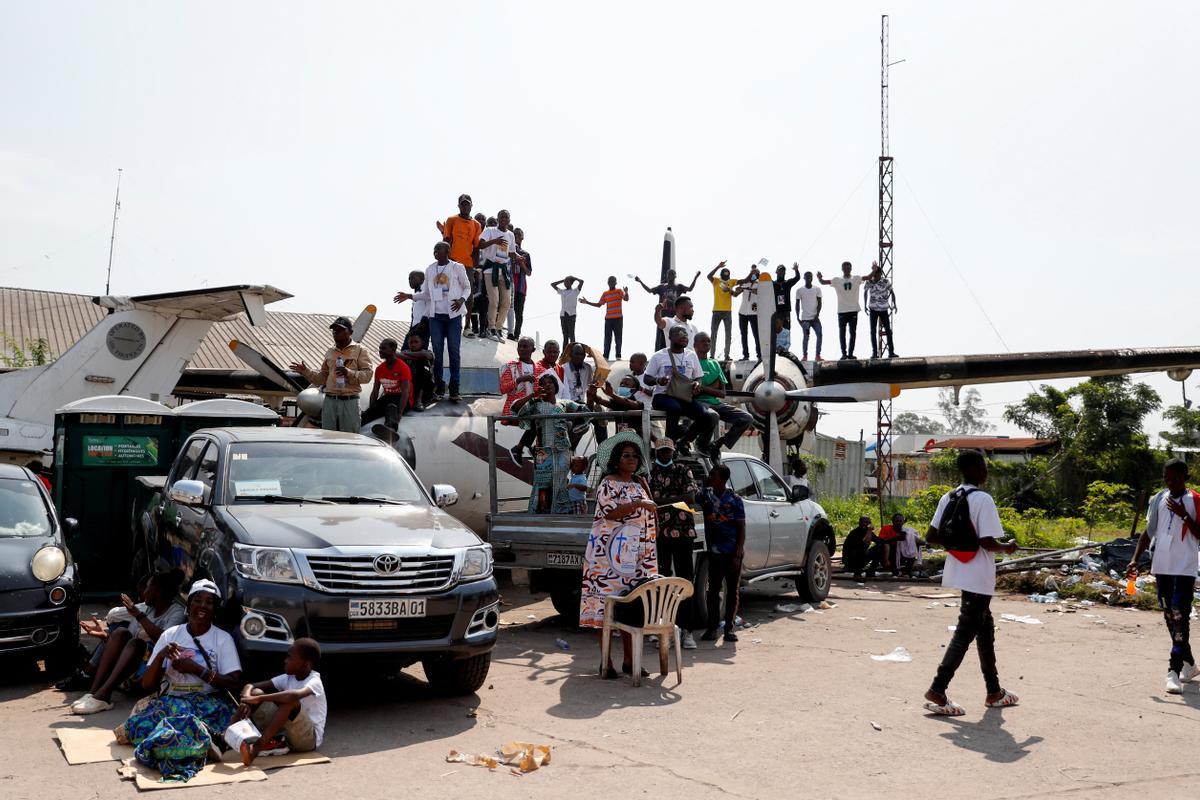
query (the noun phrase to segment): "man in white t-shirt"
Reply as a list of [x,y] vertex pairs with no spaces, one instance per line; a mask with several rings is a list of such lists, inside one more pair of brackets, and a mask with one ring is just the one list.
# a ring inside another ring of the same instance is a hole
[[[752,266],[748,276],[738,282],[733,294],[741,297],[738,311],[739,327],[742,346],[742,360],[749,360],[747,328],[751,331],[754,339],[756,358],[761,359],[761,346],[757,320],[760,284],[760,272],[757,266]],[[764,302],[774,302],[773,293],[770,298],[764,297]]]
[[563,338],[562,347],[565,348],[576,340],[575,333],[578,300],[584,281],[569,275],[551,284],[551,288],[557,292],[561,301],[560,323]]
[[821,354],[823,334],[821,323],[819,318],[822,307],[822,293],[820,287],[813,285],[813,274],[810,270],[804,273],[804,285],[797,290],[796,312],[798,321],[803,331],[802,350],[803,360],[807,360],[810,331],[815,332],[815,357],[818,362],[822,360]]
[[[713,424],[703,405],[694,399],[700,392],[703,371],[695,351],[688,348],[688,332],[685,327],[677,325],[670,328],[668,332],[669,347],[660,350],[652,356],[642,377],[642,384],[653,393],[652,408],[667,413],[666,437],[676,441],[676,451],[682,455],[689,455],[691,443],[712,433]],[[677,374],[689,380],[693,399],[683,400],[672,396],[666,392],[673,374]],[[686,433],[682,433],[681,419],[685,416],[692,420]]]
[[1186,462],[1174,457],[1164,465],[1163,474],[1164,489],[1151,500],[1147,515],[1147,527],[1140,537],[1127,571],[1129,578],[1136,576],[1138,561],[1153,539],[1154,547],[1151,571],[1155,578],[1159,604],[1172,640],[1165,691],[1172,694],[1183,694],[1183,682],[1192,681],[1200,672],[1196,667],[1190,644],[1190,615],[1195,592],[1198,558],[1200,554],[1200,495],[1187,489],[1188,468]]
[[[1013,553],[1016,549],[1015,544],[998,542],[1004,532],[993,498],[981,489],[987,478],[986,460],[980,451],[964,449],[957,458],[957,465],[962,477],[961,485],[941,498],[929,527],[926,538],[930,543],[941,544],[938,533],[943,532],[943,517],[949,522],[967,521],[978,543],[975,551],[948,550],[943,575],[943,587],[962,590],[960,611],[955,631],[929,690],[925,694],[925,709],[937,715],[960,716],[965,713],[962,707],[948,699],[946,692],[971,643],[975,642],[987,690],[985,705],[1000,708],[1016,705],[1018,698],[1000,686],[994,648],[995,630],[990,604],[995,588],[995,552]],[[965,503],[962,517],[954,512]]]
[[859,295],[862,282],[870,275],[856,276],[851,274],[853,268],[850,261],[841,264],[842,276],[835,280],[825,280],[821,271],[817,273],[818,283],[833,286],[838,303],[839,336],[842,360],[853,359],[856,342],[858,316],[860,309]]
[[684,327],[688,333],[688,348],[694,350],[695,335],[700,331],[692,321],[694,313],[693,301],[687,296],[679,296],[675,302],[675,317],[662,317],[664,307],[661,303],[655,308],[654,317],[657,327],[664,331],[668,331],[671,327],[678,326]]
[[498,341],[504,341],[502,328],[506,324],[512,288],[512,268],[522,265],[523,259],[516,251],[515,235],[510,226],[510,213],[506,210],[500,210],[497,215],[496,227],[488,227],[481,234],[479,243],[481,267],[484,285],[488,298],[488,317],[486,321],[489,336]]
[[[291,643],[284,661],[284,673],[264,682],[246,685],[242,690],[236,719],[251,717],[261,733],[261,740],[241,743],[241,760],[248,767],[258,755],[291,751],[310,752],[321,746],[328,713],[326,695],[320,673],[315,668],[320,659],[320,645],[312,638],[302,637]],[[280,733],[283,738],[282,743],[275,738]]]

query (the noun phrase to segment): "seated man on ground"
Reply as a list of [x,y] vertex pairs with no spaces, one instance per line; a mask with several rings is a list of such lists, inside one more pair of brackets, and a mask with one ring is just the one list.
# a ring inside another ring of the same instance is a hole
[[900,526],[895,525],[896,518],[904,519],[902,515],[897,514],[893,516],[892,524],[882,525],[876,537],[879,550],[879,559],[884,569],[890,571],[893,576],[899,576],[898,547],[901,536],[902,522]]
[[[118,629],[127,629],[131,624],[133,619],[130,611],[124,604],[109,609],[102,622],[97,616],[79,622],[80,634],[100,640],[87,662],[72,673],[54,684],[55,690],[67,692],[82,690],[91,687],[96,669],[102,659],[108,641]],[[144,597],[150,576],[144,576],[137,582],[136,589],[137,602],[132,605],[135,610],[145,611],[148,607]]]
[[[842,545],[843,563],[845,570],[853,573],[856,579],[861,579],[864,569],[868,568],[870,548],[875,541],[872,520],[866,516],[860,516],[857,527],[848,533]],[[870,576],[874,576],[873,564]]]
[[262,735],[257,742],[244,742],[241,746],[241,762],[248,767],[258,755],[292,751],[310,752],[321,746],[327,717],[327,701],[320,673],[315,668],[320,659],[320,646],[315,640],[306,637],[295,640],[288,650],[284,662],[284,673],[264,682],[246,685],[242,691],[236,719],[251,718]]
[[899,568],[906,576],[911,578],[920,557],[920,549],[928,544],[920,536],[916,529],[905,524],[907,518],[902,514],[898,513],[893,516],[893,527],[900,531],[897,543],[897,553]]
[[113,708],[111,700],[114,689],[138,669],[148,648],[155,644],[164,630],[180,624],[185,620],[186,612],[176,599],[183,576],[179,570],[152,575],[143,594],[144,604],[134,604],[127,595],[121,594],[122,603],[133,619],[127,627],[113,628],[103,646],[103,653],[93,672],[90,690],[71,706],[72,714],[88,715]]

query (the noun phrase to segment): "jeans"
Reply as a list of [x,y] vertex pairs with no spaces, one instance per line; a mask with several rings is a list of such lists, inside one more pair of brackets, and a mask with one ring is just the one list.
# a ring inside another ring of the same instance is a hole
[[743,360],[749,360],[749,355],[747,333],[748,326],[752,331],[755,344],[755,348],[756,358],[761,359],[761,350],[759,338],[758,321],[757,316],[753,315],[739,314],[739,325],[743,356]]
[[[719,445],[727,449],[731,449],[744,432],[753,424],[753,417],[747,412],[725,403],[703,404],[710,415],[710,421],[713,416],[727,425],[727,430],[724,436],[716,440]],[[714,437],[717,430],[715,421],[713,423]]]
[[621,355],[623,328],[623,318],[619,317],[614,319],[605,319],[604,324],[604,344],[603,355],[607,361],[610,357],[610,346],[615,338],[616,352],[616,357],[619,361]]
[[732,311],[714,311],[712,315],[712,320],[710,328],[710,333],[712,341],[712,351],[715,357],[717,338],[719,329],[723,323],[724,329],[724,347],[723,351],[725,359],[729,359],[732,328]]
[[931,686],[933,692],[944,695],[970,644],[975,642],[988,695],[1001,692],[994,648],[995,634],[994,621],[990,608],[991,596],[973,593],[963,590],[960,611],[955,631]]
[[[656,326],[655,337],[655,351],[663,349],[666,347],[665,331],[663,329]],[[666,316],[664,313],[664,319]]]
[[461,317],[451,317],[447,314],[437,314],[429,317],[432,349],[435,355],[434,376],[437,387],[445,387],[443,367],[443,347],[448,344],[449,352],[450,385],[454,390],[459,387],[462,325]]
[[500,330],[505,326],[510,302],[510,287],[506,281],[509,281],[507,266],[493,263],[489,261],[484,266],[484,282],[488,300],[487,327],[492,330]]
[[[694,400],[683,402],[663,393],[654,395],[652,403],[653,409],[665,412],[667,416],[666,436],[676,441],[677,445],[687,444],[710,433],[712,429],[713,423],[702,405]],[[680,421],[681,416],[687,416],[693,422],[685,435],[680,435],[681,428]]]
[[808,360],[810,330],[815,332],[815,357],[820,360],[821,356],[822,342],[823,337],[822,326],[818,317],[811,320],[801,320],[800,324],[803,331],[802,343],[803,359]]
[[[686,536],[670,537],[660,534],[657,538],[657,547],[659,574],[665,577],[680,577],[694,583],[694,559],[693,552],[696,538]],[[693,631],[692,607],[690,602],[684,601],[679,607],[676,619],[677,625],[685,631]]]
[[523,315],[526,296],[525,292],[514,292],[513,303],[513,314],[515,321],[512,331],[512,336],[516,338],[520,338],[523,321]]
[[563,351],[566,352],[567,345],[576,341],[575,336],[575,331],[576,315],[560,314],[560,323],[563,341],[562,346]]
[[388,426],[395,429],[405,409],[400,404],[401,396],[398,392],[394,394],[383,394],[373,403],[368,406],[362,413],[363,425],[383,417]]
[[1158,600],[1172,641],[1169,663],[1169,670],[1179,673],[1184,663],[1195,665],[1190,645],[1190,615],[1195,586],[1195,576],[1156,575]]
[[[852,312],[838,313],[839,336],[842,358],[854,358],[854,350],[856,342],[858,311]],[[849,347],[847,350],[847,330],[849,335]]]
[[721,553],[709,552],[707,556],[708,570],[707,606],[708,614],[708,627],[711,632],[716,630],[720,613],[720,592],[723,585],[726,592],[726,599],[724,620],[726,631],[732,631],[737,612],[740,583],[740,561],[734,553]]
[[879,357],[883,343],[883,335],[886,334],[886,345],[890,357],[895,357],[895,352],[889,312],[885,310],[881,311],[872,309],[869,313],[870,323],[870,338],[873,358]]

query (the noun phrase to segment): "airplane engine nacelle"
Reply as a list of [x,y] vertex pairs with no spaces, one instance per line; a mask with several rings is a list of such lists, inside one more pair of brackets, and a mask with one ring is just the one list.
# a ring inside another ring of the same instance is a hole
[[321,391],[315,387],[309,387],[300,392],[297,396],[297,405],[302,412],[310,417],[314,418],[319,422],[322,411],[324,397]]
[[[799,441],[805,432],[814,430],[817,417],[811,403],[792,400],[788,400],[777,412],[780,437],[785,441]],[[808,378],[799,360],[789,355],[776,355],[774,380],[789,390],[809,388]],[[762,364],[758,364],[747,375],[741,387],[742,391],[753,392],[763,383],[765,373]],[[762,431],[766,430],[768,422],[766,410],[758,408],[752,401],[744,407],[754,418],[756,426]]]

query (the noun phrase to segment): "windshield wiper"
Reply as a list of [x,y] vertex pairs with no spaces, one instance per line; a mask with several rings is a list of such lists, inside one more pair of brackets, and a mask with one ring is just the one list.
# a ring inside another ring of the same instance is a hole
[[252,495],[236,495],[235,500],[247,499],[250,500],[260,500],[266,502],[289,502],[300,503],[333,504],[330,500],[297,496],[293,496],[277,494],[271,494],[261,495],[256,494]]
[[348,495],[346,496],[324,496],[322,500],[330,502],[348,502],[352,504],[365,503],[377,503],[395,505],[408,505],[408,501],[399,500],[376,496]]

